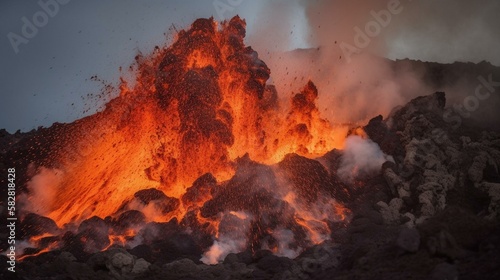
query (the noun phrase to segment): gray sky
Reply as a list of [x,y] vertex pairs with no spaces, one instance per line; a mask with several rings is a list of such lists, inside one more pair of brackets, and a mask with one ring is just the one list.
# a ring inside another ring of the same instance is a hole
[[[7,35],[12,32],[22,36],[23,16],[31,21],[33,17],[41,8],[36,1],[1,0],[0,8],[0,128],[6,128],[10,131],[32,129],[39,125],[48,126],[54,122],[67,122],[95,112],[95,99],[86,94],[99,94],[103,84],[89,79],[96,74],[101,79],[116,86],[120,76],[119,67],[127,68],[133,61],[138,51],[149,52],[157,45],[161,45],[168,41],[165,35],[173,34],[169,29],[174,24],[180,29],[187,26],[196,18],[212,16],[217,13],[211,1],[137,1],[129,0],[111,1],[89,0],[73,0],[64,5],[60,5],[58,13],[47,22],[27,44],[20,44],[17,55]],[[241,5],[223,14],[228,17],[237,12],[250,19],[256,8],[245,0]]]
[[[99,110],[97,98],[87,97],[88,94],[100,94],[103,83],[89,80],[94,75],[112,85],[117,85],[120,76],[119,67],[127,68],[139,51],[149,53],[155,45],[163,45],[172,33],[172,23],[179,29],[187,27],[194,19],[201,17],[229,18],[238,14],[247,20],[248,28],[247,42],[260,52],[287,50],[312,45],[308,42],[310,23],[315,24],[310,7],[325,2],[333,4],[324,6],[329,9],[341,9],[335,13],[337,17],[342,16],[341,0],[185,0],[181,1],[167,0],[106,0],[60,0],[59,10],[44,23],[41,6],[34,0],[1,0],[0,5],[0,127],[12,132],[18,129],[24,131],[58,122],[69,122]],[[401,0],[411,12],[396,16],[387,33],[392,35],[385,38],[389,57],[396,58],[406,57],[444,62],[459,60],[479,61],[484,59],[500,65],[498,31],[499,1],[482,1],[473,8],[469,1],[431,1],[412,1],[413,8],[409,7],[408,0]],[[25,38],[27,43],[19,43],[17,54],[8,36],[14,34],[23,36],[23,16],[33,23],[34,15],[40,26],[32,38]],[[366,16],[359,24],[370,22],[370,10],[384,6],[360,6],[359,13]],[[390,1],[361,1],[356,2],[385,4]],[[218,4],[229,8],[223,12],[217,10]],[[419,14],[428,14],[430,19],[424,19]],[[456,40],[456,44],[450,49],[450,41]],[[332,16],[331,25],[339,19]],[[423,44],[429,37],[432,44]],[[57,0],[40,0],[46,3]],[[330,11],[323,9],[323,15]],[[433,25],[424,25],[426,21]],[[321,27],[328,30],[328,25]],[[467,18],[462,22],[458,19]]]

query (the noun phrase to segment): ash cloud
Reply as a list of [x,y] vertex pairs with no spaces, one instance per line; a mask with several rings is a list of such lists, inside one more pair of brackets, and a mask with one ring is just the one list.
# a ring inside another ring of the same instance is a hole
[[492,0],[486,1],[447,0],[441,1],[432,1],[428,0],[415,2],[408,6],[408,13],[400,18],[388,34],[391,44],[388,49],[388,53],[394,57],[401,57],[410,54],[416,57],[422,57],[426,60],[444,63],[452,61],[468,61],[477,63],[481,61],[486,60],[500,67],[500,53],[496,50],[500,49],[500,39],[498,32],[500,25],[498,14],[500,10],[500,2]]
[[[308,30],[302,39],[312,48],[285,52],[277,50],[273,44],[281,44],[290,46],[300,28],[294,24],[300,17],[295,10],[266,8],[267,14],[271,10],[275,19],[259,30],[273,30],[272,22],[277,22],[281,33],[289,33],[289,39],[280,38],[269,43],[269,37],[250,36],[249,41],[257,50],[272,70],[271,77],[283,99],[300,88],[310,79],[317,85],[320,93],[321,113],[334,123],[362,123],[379,114],[387,116],[394,107],[401,105],[418,96],[444,90],[452,103],[460,102],[474,91],[477,82],[456,85],[457,81],[437,86],[423,79],[430,70],[411,63],[403,67],[395,67],[394,62],[383,58],[398,59],[408,58],[447,63],[458,61],[470,61],[476,63],[485,60],[500,66],[500,55],[495,50],[500,48],[500,37],[496,36],[500,21],[495,15],[499,9],[500,3],[493,1],[472,2],[468,1],[437,1],[379,0],[371,1],[315,0],[291,2],[302,7]],[[367,36],[367,28],[375,32],[374,36]],[[491,114],[486,114],[483,120],[491,118]],[[258,17],[267,18],[266,12]],[[346,49],[346,44],[356,50]],[[260,50],[272,50],[267,53]]]
[[302,1],[309,21],[310,31],[308,40],[312,45],[323,46],[330,46],[334,41],[352,43],[355,31],[352,29],[357,26],[364,30],[367,23],[374,20],[373,12],[378,13],[383,10],[390,10],[389,5],[398,5],[400,12],[392,15],[386,26],[382,28],[381,33],[373,38],[366,50],[382,55],[388,55],[393,58],[411,58],[446,63],[457,61],[464,61],[479,62],[483,60],[487,60],[496,65],[500,65],[500,55],[497,51],[500,47],[500,39],[497,35],[500,24],[500,19],[497,15],[500,8],[500,2],[493,0],[484,1],[448,0],[441,1],[423,0],[418,1],[400,0],[376,0],[372,1],[356,0],[352,1],[340,0],[317,0],[315,1]]
[[[383,55],[386,49],[383,29],[377,37],[369,39],[369,43],[362,48],[358,46],[361,53],[345,53],[340,46],[344,44],[356,45],[353,41],[356,35],[354,29],[357,25],[362,29],[370,19],[372,10],[377,11],[388,7],[386,1],[302,1],[298,4],[303,6],[305,19],[308,23],[309,28],[305,39],[308,44],[318,48],[302,49],[286,52],[277,52],[263,55],[266,62],[272,70],[271,77],[283,99],[303,86],[308,80],[312,80],[318,86],[319,94],[320,113],[333,123],[340,124],[364,123],[374,116],[381,114],[386,116],[395,107],[403,104],[410,99],[428,91],[427,86],[419,81],[422,74],[412,69],[395,72],[390,61],[378,56]],[[286,18],[279,13],[276,18]]]

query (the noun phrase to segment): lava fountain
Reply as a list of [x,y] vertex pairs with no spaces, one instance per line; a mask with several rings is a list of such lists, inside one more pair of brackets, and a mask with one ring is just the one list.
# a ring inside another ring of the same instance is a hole
[[333,125],[321,116],[315,103],[319,93],[313,82],[308,82],[285,102],[281,101],[274,86],[267,84],[271,71],[251,47],[244,46],[245,21],[236,17],[220,24],[211,19],[197,19],[188,30],[180,31],[174,43],[169,48],[159,49],[149,56],[137,55],[135,68],[136,80],[132,86],[122,80],[120,95],[109,102],[101,112],[66,125],[54,126],[35,138],[33,147],[46,146],[46,153],[39,162],[31,162],[30,171],[33,175],[27,184],[27,192],[21,196],[24,216],[35,214],[49,218],[56,223],[51,237],[64,235],[55,242],[42,247],[37,240],[47,238],[47,231],[30,237],[41,250],[64,245],[68,235],[77,237],[88,254],[114,245],[131,247],[151,240],[151,228],[170,225],[191,236],[204,253],[202,261],[209,263],[217,262],[229,252],[267,248],[277,254],[295,256],[309,246],[330,238],[331,223],[345,220],[348,210],[334,199],[335,187],[331,174],[319,162],[311,160],[343,145],[347,128]]

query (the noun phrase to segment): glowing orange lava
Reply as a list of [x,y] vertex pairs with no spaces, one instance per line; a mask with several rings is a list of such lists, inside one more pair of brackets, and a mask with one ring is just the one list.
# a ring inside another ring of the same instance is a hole
[[[244,44],[246,22],[236,17],[219,25],[212,19],[200,19],[195,21],[189,30],[179,32],[173,45],[148,56],[137,56],[136,79],[132,86],[122,80],[120,95],[108,103],[103,111],[68,125],[53,146],[51,167],[33,177],[28,186],[33,194],[27,199],[36,213],[52,218],[59,227],[78,223],[93,216],[104,218],[108,216],[116,217],[125,210],[139,210],[146,214],[146,221],[165,222],[175,218],[180,221],[189,210],[194,210],[199,224],[208,224],[207,230],[212,231],[217,238],[219,221],[202,217],[198,209],[213,196],[208,191],[193,195],[193,199],[185,198],[186,190],[202,174],[211,173],[219,183],[228,180],[235,174],[235,160],[247,154],[253,161],[270,165],[280,162],[287,154],[294,153],[310,158],[318,157],[335,148],[342,148],[347,127],[335,127],[327,120],[321,117],[316,105],[319,91],[311,81],[292,96],[288,104],[280,104],[278,94],[273,86],[266,84],[270,76],[270,70],[254,50]],[[322,202],[329,213],[316,213],[300,205],[294,193],[283,199],[294,207],[296,222],[308,230],[313,243],[320,243],[329,232],[326,221],[336,215],[335,219],[345,219],[345,209],[332,201]],[[134,198],[134,194],[145,189],[161,190],[171,201],[180,201],[175,210],[163,211],[153,202],[141,202]],[[124,244],[135,232],[109,236],[112,244]],[[34,195],[40,187],[47,195],[42,203],[40,196]]]

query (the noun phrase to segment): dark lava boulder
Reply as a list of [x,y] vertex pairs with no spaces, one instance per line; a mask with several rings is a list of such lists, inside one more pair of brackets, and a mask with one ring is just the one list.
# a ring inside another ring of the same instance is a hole
[[76,238],[80,242],[81,242],[85,252],[92,253],[98,252],[110,245],[109,234],[109,225],[102,219],[96,216],[84,221],[80,224]]
[[143,203],[147,205],[148,204],[152,201],[157,200],[162,200],[167,198],[167,196],[161,191],[157,189],[153,188],[149,189],[141,190],[134,194],[134,197],[138,199]]
[[111,249],[106,251],[97,253],[88,259],[87,264],[92,269],[97,272],[103,272],[107,275],[107,279],[132,279],[136,276],[148,271],[149,263],[143,259],[138,259],[123,249]]
[[371,119],[367,125],[363,127],[363,129],[372,141],[378,144],[381,149],[384,153],[392,155],[394,157],[402,157],[405,152],[399,137],[394,131],[390,130],[386,123],[383,121],[383,117],[380,115]]
[[158,208],[159,208],[164,215],[175,210],[180,206],[180,201],[176,198],[169,197],[161,191],[154,188],[150,188],[152,189],[141,190],[135,193],[134,196],[138,200],[145,205],[149,205],[151,203],[155,203]]
[[213,195],[213,198],[205,203],[201,209],[201,213],[203,217],[211,217],[216,215],[221,212],[230,211],[246,211],[252,214],[258,215],[272,209],[277,202],[276,195],[278,188],[275,175],[270,167],[257,163],[249,159],[248,154],[246,156],[238,160],[236,174],[225,184],[219,187]]
[[137,235],[141,237],[143,241],[143,244],[150,244],[157,241],[170,238],[170,237],[183,230],[179,225],[177,219],[173,219],[168,222],[151,222],[144,225],[138,233]]
[[21,222],[19,228],[20,232],[19,237],[22,239],[28,238],[44,234],[52,234],[54,235],[59,233],[59,229],[55,222],[51,219],[47,217],[42,216],[32,213],[28,213]]
[[211,174],[207,173],[196,179],[192,186],[187,189],[185,194],[182,196],[181,200],[184,205],[192,205],[201,206],[207,199],[211,197],[211,194],[214,188],[217,184],[216,178]]
[[[390,124],[391,130],[398,133],[401,137],[400,139],[403,146],[408,144],[413,138],[419,139],[427,135],[431,135],[436,128],[446,128],[450,125],[446,121],[444,113],[444,109],[446,102],[446,97],[444,92],[437,92],[430,95],[417,97],[401,108],[392,112],[386,121],[386,123]],[[372,135],[376,134],[371,131]],[[376,124],[372,124],[372,126],[376,126]]]
[[327,171],[323,165],[317,161],[300,156],[296,154],[288,154],[278,165],[279,168],[278,173],[284,176],[284,178],[292,183],[293,189],[301,199],[304,199],[307,203],[311,203],[317,200],[320,193],[331,193],[333,190],[333,185],[330,179],[330,177]]
[[146,223],[146,219],[145,215],[141,212],[137,210],[130,210],[121,214],[114,222],[115,229],[119,232],[138,226],[141,226]]

